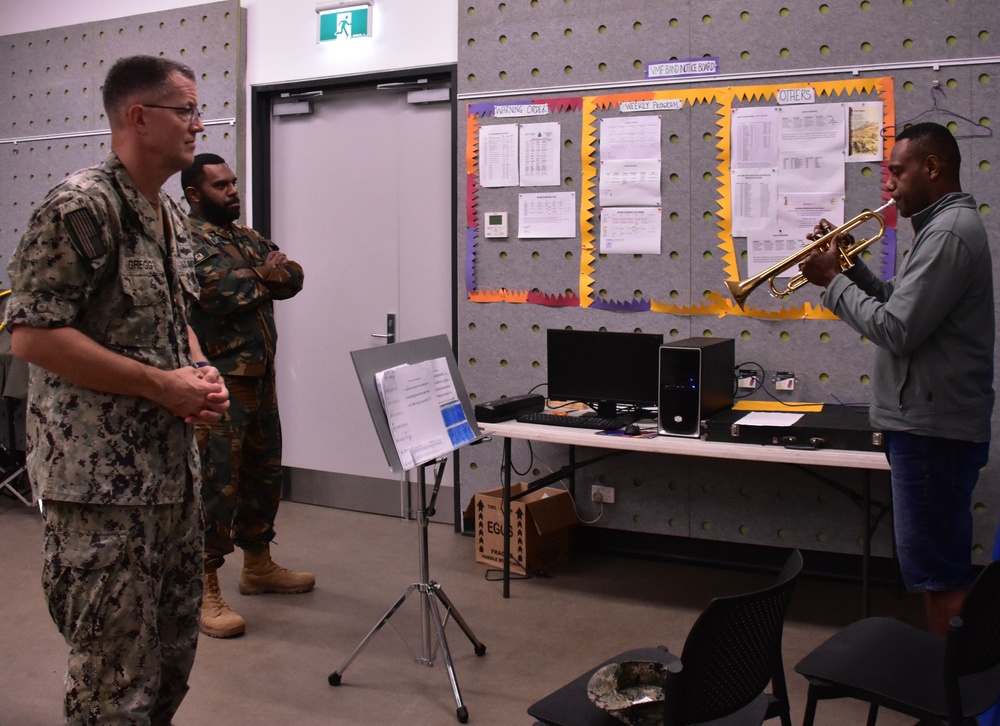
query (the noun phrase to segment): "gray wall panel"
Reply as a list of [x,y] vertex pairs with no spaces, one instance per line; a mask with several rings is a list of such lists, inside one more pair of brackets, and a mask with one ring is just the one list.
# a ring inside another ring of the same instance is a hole
[[[99,162],[110,150],[110,137],[100,91],[107,71],[118,58],[137,53],[168,56],[187,64],[196,72],[206,128],[199,140],[199,151],[212,151],[230,159],[240,174],[243,145],[231,123],[213,124],[222,119],[243,119],[244,21],[238,0],[227,1],[0,37],[0,67],[5,68],[4,103],[0,118],[0,157],[5,161],[0,176],[0,286],[6,286],[6,264],[28,222],[32,210],[54,184],[73,171]],[[165,186],[172,197],[182,198],[177,176]]]
[[[932,82],[945,91],[938,107],[988,124],[999,119],[1000,21],[990,0],[922,0],[913,4],[832,0],[822,3],[790,3],[786,0],[649,2],[642,0],[517,0],[483,3],[464,0],[459,7],[459,98],[467,103],[601,95],[657,88],[644,81],[644,63],[717,55],[723,74],[747,74],[721,83],[709,79],[658,88],[717,88],[892,76],[897,124],[933,109]],[[791,370],[798,376],[797,389],[785,399],[868,402],[875,348],[840,321],[790,320],[638,313],[503,303],[477,304],[466,299],[464,269],[460,269],[457,346],[465,385],[478,401],[519,393],[545,381],[545,328],[554,327],[662,332],[668,339],[707,334],[737,339],[737,361],[755,361],[768,371]],[[638,456],[614,458],[578,474],[578,506],[583,519],[593,519],[599,510],[589,499],[590,484],[612,482],[620,499],[592,526],[858,554],[858,510],[845,495],[786,466]],[[718,102],[663,113],[662,175],[663,209],[662,255],[598,257],[594,264],[594,289],[608,298],[631,300],[637,289],[665,303],[696,304],[706,290],[726,295],[718,231]],[[514,234],[504,243],[481,240],[475,269],[478,289],[578,290],[580,253],[578,240],[518,240]],[[978,198],[991,239],[1000,240],[996,195],[998,162],[995,139],[961,139],[964,187]],[[994,456],[974,496],[976,561],[987,560],[1000,516],[1000,466]],[[499,483],[499,442],[462,452],[462,498]],[[846,217],[878,205],[880,165],[849,163],[846,172]],[[581,193],[580,112],[560,112],[536,121],[558,120],[575,146],[562,154],[564,187]],[[477,190],[479,211],[517,209],[508,202],[522,189]],[[819,301],[817,290],[804,291],[782,304],[758,289],[750,300],[767,311]],[[563,463],[559,447],[535,447],[537,475]],[[957,136],[982,129],[938,111],[920,118],[955,123]],[[465,183],[460,185],[459,259],[465,259]],[[825,472],[855,492],[860,491],[859,472]],[[908,220],[900,220],[897,236],[901,255],[913,240]],[[877,555],[890,554],[888,528],[883,525],[874,542]],[[527,445],[515,443],[515,464],[522,469],[528,462]],[[886,497],[887,475],[875,474],[876,497]],[[466,123],[459,119],[459,157],[464,161]],[[773,104],[756,99],[733,103],[737,106]],[[823,97],[820,102],[843,102],[845,97]],[[849,100],[878,100],[873,94]],[[482,124],[499,123],[485,115]]]

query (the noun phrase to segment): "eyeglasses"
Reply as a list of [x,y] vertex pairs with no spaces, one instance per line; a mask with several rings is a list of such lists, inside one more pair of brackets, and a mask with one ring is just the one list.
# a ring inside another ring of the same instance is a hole
[[180,107],[150,104],[138,104],[141,106],[148,108],[152,108],[172,110],[186,114],[188,118],[188,123],[194,123],[195,118],[202,119],[202,111],[197,107]]

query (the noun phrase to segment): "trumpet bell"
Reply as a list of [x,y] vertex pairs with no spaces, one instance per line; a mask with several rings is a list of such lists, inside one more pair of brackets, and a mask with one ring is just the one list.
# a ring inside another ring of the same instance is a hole
[[744,309],[744,302],[753,288],[747,288],[742,282],[734,281],[726,281],[726,284],[733,299],[741,309]]

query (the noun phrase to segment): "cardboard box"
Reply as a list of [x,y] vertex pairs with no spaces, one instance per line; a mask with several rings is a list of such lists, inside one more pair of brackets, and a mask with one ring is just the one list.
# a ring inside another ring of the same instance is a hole
[[[511,538],[510,543],[511,571],[522,574],[544,568],[568,559],[571,539],[571,527],[579,522],[571,495],[566,490],[550,487],[545,487],[516,499],[512,498],[527,490],[527,483],[519,483],[511,485]],[[466,511],[465,518],[472,521],[475,535],[476,562],[502,569],[504,545],[502,505],[502,487],[475,494]]]

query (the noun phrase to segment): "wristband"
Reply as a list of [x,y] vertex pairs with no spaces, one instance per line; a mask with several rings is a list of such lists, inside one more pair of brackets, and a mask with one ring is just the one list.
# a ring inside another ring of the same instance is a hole
[[191,365],[196,368],[200,368],[204,367],[211,366],[211,363],[203,361],[198,361],[200,362],[193,362]]

